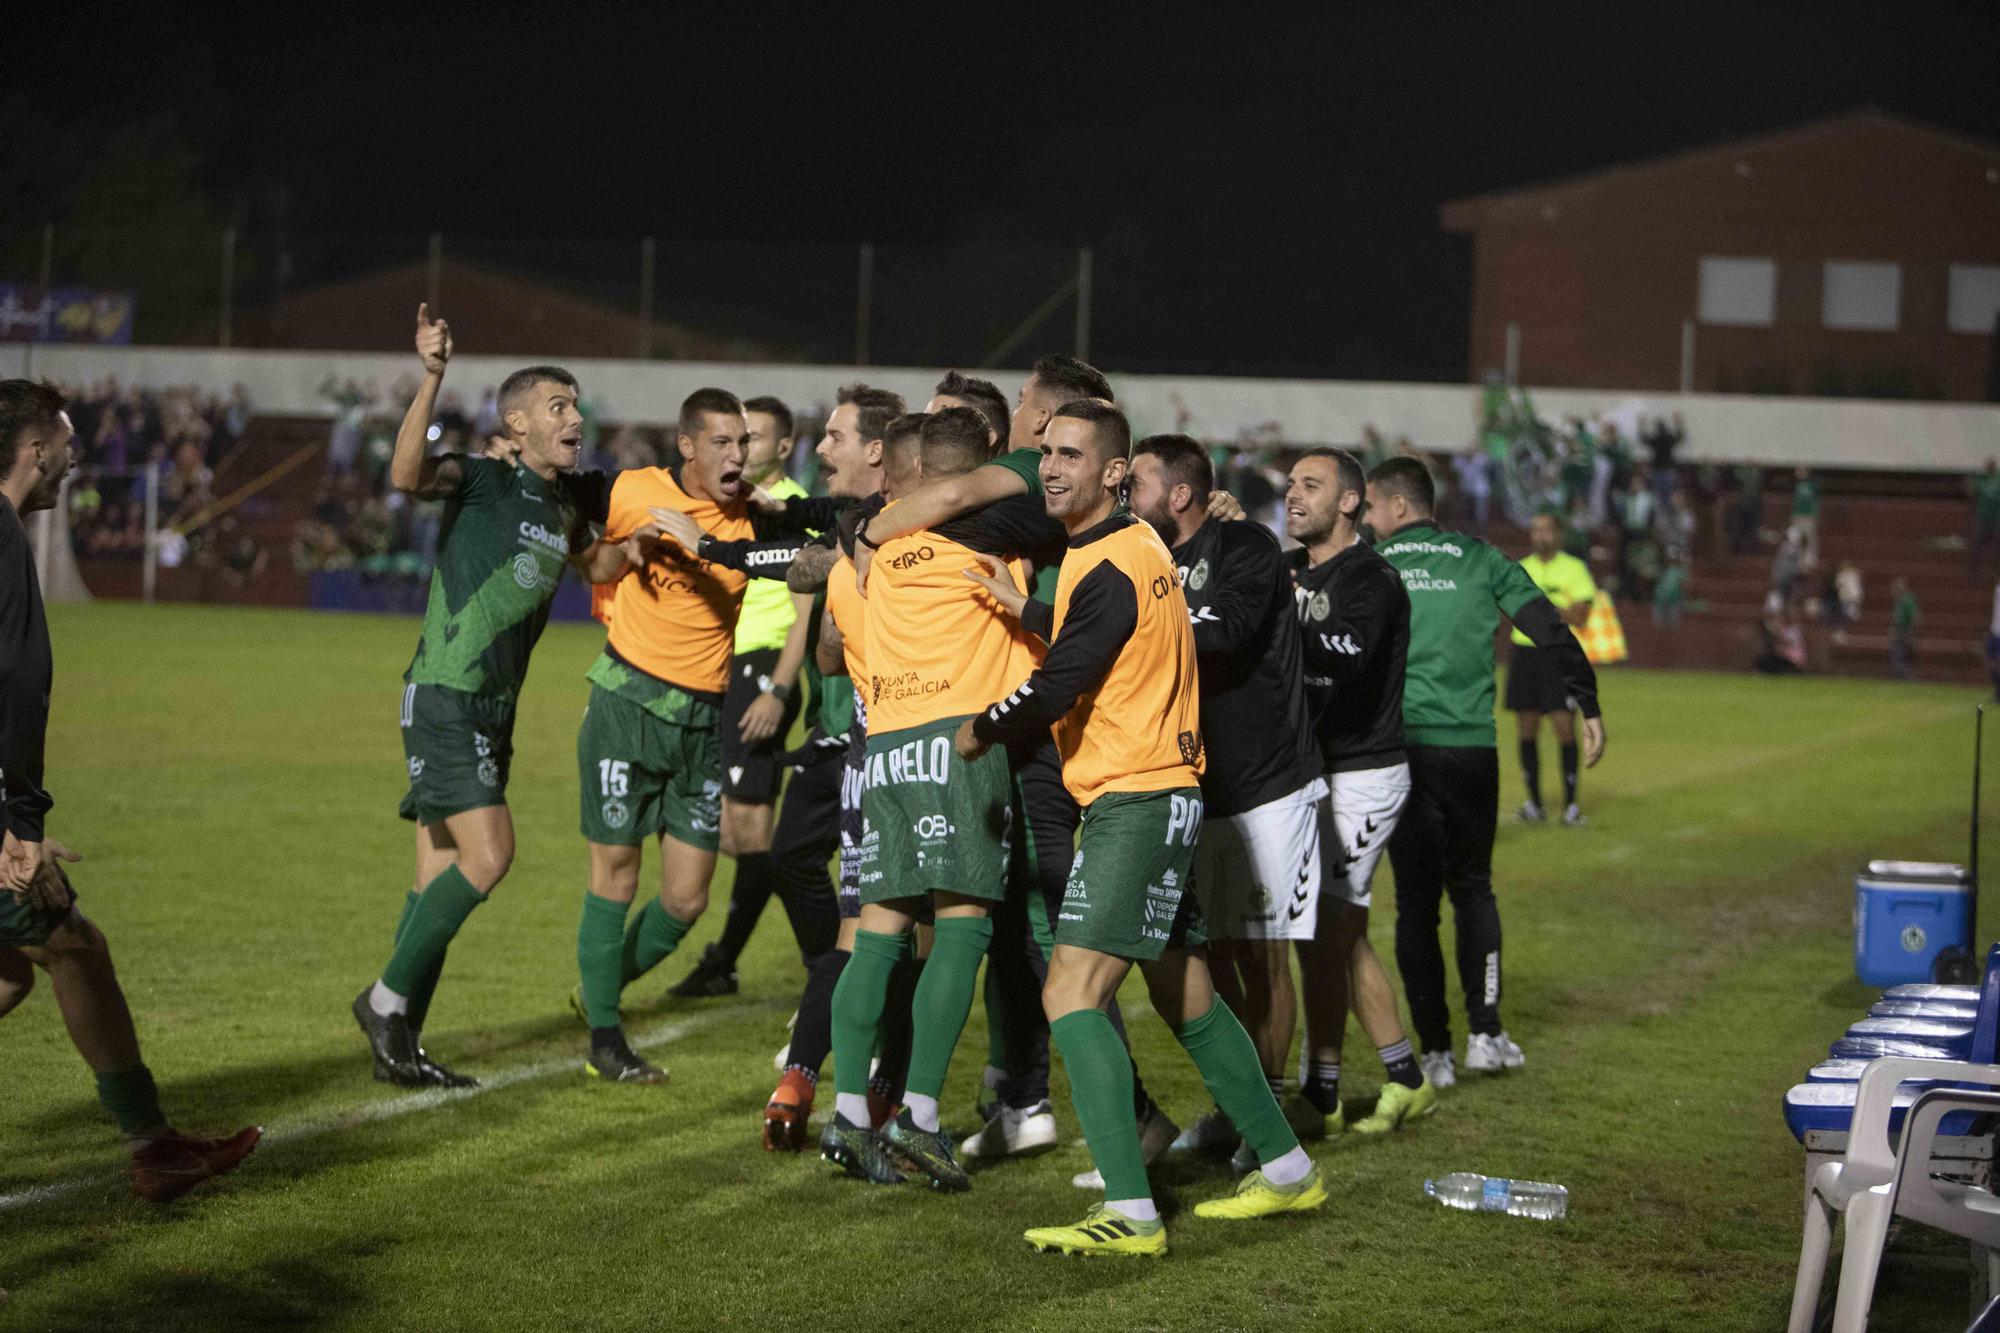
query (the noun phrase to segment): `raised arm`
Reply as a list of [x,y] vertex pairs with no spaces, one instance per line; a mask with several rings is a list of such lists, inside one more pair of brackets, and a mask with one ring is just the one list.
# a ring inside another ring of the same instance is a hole
[[459,465],[455,459],[427,457],[428,434],[452,345],[448,325],[441,319],[431,319],[427,303],[418,306],[415,344],[425,371],[397,434],[388,474],[390,484],[397,490],[424,498],[442,498],[453,493],[459,485]]

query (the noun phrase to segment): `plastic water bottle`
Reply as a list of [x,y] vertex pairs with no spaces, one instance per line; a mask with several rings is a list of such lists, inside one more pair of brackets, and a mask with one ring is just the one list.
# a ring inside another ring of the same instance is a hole
[[1556,1220],[1566,1216],[1568,1193],[1566,1188],[1556,1184],[1488,1177],[1474,1173],[1454,1172],[1438,1180],[1426,1180],[1424,1192],[1445,1206],[1468,1211],[1488,1211],[1543,1220]]

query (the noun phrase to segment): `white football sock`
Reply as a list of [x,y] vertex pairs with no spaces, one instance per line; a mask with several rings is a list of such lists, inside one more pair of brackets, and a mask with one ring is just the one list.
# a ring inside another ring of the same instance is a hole
[[1105,1206],[1131,1220],[1138,1221],[1156,1221],[1159,1215],[1154,1199],[1148,1198],[1108,1201]]
[[837,1093],[835,1101],[836,1114],[845,1119],[849,1124],[859,1127],[866,1128],[872,1124],[866,1095],[862,1093]]
[[382,982],[378,980],[371,989],[369,1000],[370,1007],[377,1016],[385,1017],[395,1014],[407,1014],[408,1006],[407,997],[398,994],[391,990]]
[[912,1093],[906,1091],[904,1095],[904,1106],[910,1113],[913,1121],[920,1130],[931,1133],[937,1133],[940,1125],[937,1100],[933,1097]]
[[1262,1165],[1261,1170],[1266,1179],[1274,1185],[1281,1186],[1293,1185],[1304,1179],[1312,1169],[1312,1161],[1303,1148],[1297,1146],[1277,1159]]

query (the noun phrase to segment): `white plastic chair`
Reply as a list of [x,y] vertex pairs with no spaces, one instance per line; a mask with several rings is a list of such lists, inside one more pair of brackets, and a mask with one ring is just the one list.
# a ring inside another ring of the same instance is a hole
[[[1836,1214],[1846,1214],[1846,1231],[1834,1318],[1834,1333],[1857,1333],[1864,1328],[1890,1220],[1898,1210],[1897,1184],[1901,1171],[1905,1202],[1920,1205],[1919,1220],[1945,1227],[1943,1206],[1927,1207],[1931,1200],[1954,1200],[1970,1226],[1988,1228],[2000,1241],[2000,1215],[1983,1216],[1994,1196],[1964,1187],[1939,1186],[1929,1180],[1930,1148],[1936,1130],[1933,1118],[1925,1134],[1912,1134],[1917,1124],[1914,1107],[1904,1122],[1904,1148],[1922,1147],[1923,1161],[1905,1161],[1889,1141],[1889,1124],[1896,1093],[1902,1081],[1916,1079],[2000,1087],[2000,1065],[1886,1057],[1870,1062],[1859,1081],[1847,1150],[1842,1159],[1826,1163],[1817,1170],[1807,1201],[1800,1261],[1788,1328],[1791,1333],[1809,1333],[1816,1313]],[[1954,1089],[1938,1088],[1920,1098],[1939,1118]],[[1977,1239],[1987,1231],[1945,1228]]]

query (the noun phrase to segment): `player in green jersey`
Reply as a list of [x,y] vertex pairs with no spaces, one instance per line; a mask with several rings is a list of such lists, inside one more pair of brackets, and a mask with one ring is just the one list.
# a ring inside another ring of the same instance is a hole
[[1367,477],[1367,512],[1380,540],[1376,551],[1400,572],[1411,606],[1403,711],[1412,792],[1388,845],[1397,891],[1396,953],[1421,1045],[1423,1074],[1438,1088],[1455,1083],[1439,923],[1440,900],[1448,893],[1455,913],[1458,968],[1466,999],[1469,1032],[1466,1068],[1491,1073],[1522,1066],[1522,1052],[1500,1024],[1501,928],[1491,882],[1492,851],[1498,816],[1499,777],[1494,716],[1494,637],[1503,614],[1537,647],[1552,651],[1566,702],[1583,716],[1577,728],[1586,767],[1596,764],[1606,744],[1593,671],[1562,616],[1520,565],[1476,537],[1440,530],[1434,519],[1435,485],[1421,460],[1397,456],[1378,465]]
[[576,473],[583,427],[575,378],[556,366],[532,366],[505,379],[497,395],[508,438],[518,446],[517,464],[459,453],[426,458],[427,435],[452,347],[449,326],[419,306],[415,343],[425,373],[397,437],[388,477],[398,491],[445,502],[445,514],[420,642],[404,680],[401,719],[410,785],[399,812],[417,825],[416,868],[388,963],[379,979],[356,996],[352,1012],[371,1044],[376,1079],[404,1086],[467,1086],[475,1082],[428,1059],[419,1038],[448,947],[465,920],[506,874],[514,854],[514,831],[505,798],[516,700],[565,565],[588,559],[588,524],[604,520],[610,486],[604,473]]

